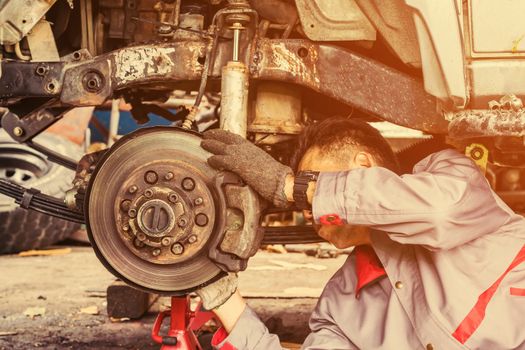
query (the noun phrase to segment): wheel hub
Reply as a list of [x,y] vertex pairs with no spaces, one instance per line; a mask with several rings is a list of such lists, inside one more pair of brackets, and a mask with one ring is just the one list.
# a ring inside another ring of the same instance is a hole
[[204,180],[183,162],[172,160],[165,160],[160,162],[147,163],[133,170],[126,181],[122,183],[116,197],[117,204],[114,213],[117,223],[118,233],[130,251],[142,259],[158,264],[167,264],[176,263],[191,258],[200,251],[208,240],[210,236],[215,218],[215,207],[213,197]]

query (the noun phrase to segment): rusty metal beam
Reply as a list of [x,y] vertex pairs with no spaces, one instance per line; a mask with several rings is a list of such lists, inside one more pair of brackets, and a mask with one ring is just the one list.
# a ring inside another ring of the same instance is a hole
[[267,80],[280,80],[301,85],[355,107],[365,112],[396,124],[433,133],[447,133],[447,122],[438,111],[436,98],[426,93],[421,81],[370,59],[335,46],[314,43],[304,40],[274,40],[260,39],[253,57],[252,77]]
[[477,137],[485,137],[508,136],[521,137],[525,136],[525,109],[519,108],[515,110],[494,109],[492,110],[466,110],[450,115],[449,135],[454,138],[461,139]]
[[159,83],[172,83],[200,79],[203,65],[199,61],[205,54],[205,44],[200,42],[180,42],[135,46],[120,49],[84,62],[66,67],[61,97],[62,103],[79,106],[100,105],[116,91],[135,86],[146,85],[153,86]]
[[[251,46],[245,62],[250,68],[250,79],[284,81],[305,87],[390,122],[435,134],[446,133],[448,123],[438,110],[436,98],[426,93],[421,81],[389,67],[336,46],[318,44],[305,40],[260,39]],[[89,59],[69,63],[54,73],[53,91],[44,91],[45,85],[37,84],[39,91],[32,91],[33,95],[59,97],[62,104],[70,106],[80,106],[99,105],[120,91],[132,88],[165,89],[175,88],[180,83],[200,80],[203,69],[203,58],[205,54],[205,43],[197,41],[181,42],[131,46]],[[217,59],[211,72],[212,78],[220,78],[220,69],[230,58],[222,54],[230,43],[224,42],[219,45]],[[25,97],[23,91],[10,89],[7,73],[1,80],[0,97]],[[38,67],[27,66],[31,71]]]

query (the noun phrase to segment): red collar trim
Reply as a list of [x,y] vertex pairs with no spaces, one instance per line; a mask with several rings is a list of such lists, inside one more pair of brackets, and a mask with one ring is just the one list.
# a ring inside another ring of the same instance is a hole
[[385,270],[375,252],[370,245],[361,245],[354,248],[356,260],[356,274],[357,278],[356,295],[358,299],[361,289],[387,275]]

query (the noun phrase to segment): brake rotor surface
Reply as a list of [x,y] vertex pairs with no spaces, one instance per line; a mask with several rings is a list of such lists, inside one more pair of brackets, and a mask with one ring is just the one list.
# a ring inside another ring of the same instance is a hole
[[208,258],[207,246],[214,233],[216,206],[221,204],[214,201],[213,182],[216,171],[207,165],[208,153],[200,147],[200,136],[174,128],[156,127],[137,131],[122,138],[105,154],[91,178],[86,197],[85,211],[90,239],[97,255],[107,268],[118,277],[137,287],[151,292],[177,294],[191,291],[215,279],[222,271]]

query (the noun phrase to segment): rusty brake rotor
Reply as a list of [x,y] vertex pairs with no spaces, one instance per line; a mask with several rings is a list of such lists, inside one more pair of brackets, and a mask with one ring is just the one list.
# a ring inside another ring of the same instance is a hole
[[[102,158],[91,178],[86,195],[85,213],[90,239],[97,255],[107,268],[117,276],[135,287],[158,293],[181,294],[195,289],[219,277],[222,270],[239,270],[245,268],[246,252],[236,252],[238,243],[223,243],[226,254],[220,247],[224,235],[233,235],[245,244],[257,246],[263,235],[248,234],[248,239],[241,240],[242,230],[239,226],[248,226],[245,231],[256,232],[259,212],[252,207],[259,204],[249,193],[239,197],[239,193],[246,193],[246,186],[237,187],[239,179],[219,173],[207,165],[206,159],[210,155],[200,147],[200,138],[197,134],[170,127],[154,127],[140,130],[123,137]],[[245,210],[250,217],[246,217],[239,202],[244,202],[252,210]],[[233,214],[237,215],[234,221],[236,226],[230,229]],[[234,184],[225,191],[221,189],[224,184]],[[235,202],[233,210],[228,208],[230,202]],[[234,193],[235,197],[229,198],[227,193]]]

